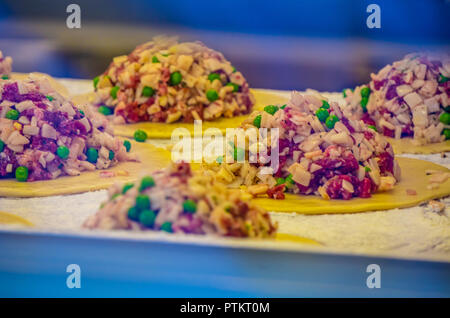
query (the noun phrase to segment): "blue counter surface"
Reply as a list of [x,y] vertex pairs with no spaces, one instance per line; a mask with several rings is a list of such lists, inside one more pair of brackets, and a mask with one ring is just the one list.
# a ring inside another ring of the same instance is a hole
[[[153,242],[44,234],[4,232],[0,234],[0,297],[217,297],[450,297],[450,263],[419,261],[350,255],[345,255],[295,251],[193,245],[170,242]],[[367,274],[366,269],[369,264],[378,264],[381,269],[381,289],[369,289],[366,285]],[[68,275],[65,268],[70,264],[78,264],[81,270],[81,288],[67,288],[66,281]]]

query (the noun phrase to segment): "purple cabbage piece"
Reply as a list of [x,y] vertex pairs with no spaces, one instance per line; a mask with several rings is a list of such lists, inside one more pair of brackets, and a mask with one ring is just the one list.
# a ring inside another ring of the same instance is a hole
[[396,85],[400,85],[404,84],[404,80],[403,79],[402,74],[397,74],[393,76],[392,75],[391,80],[393,80],[394,81]]
[[342,122],[346,127],[349,131],[349,132],[353,134],[355,131],[355,129],[350,125],[349,121],[346,117],[342,117],[341,122],[342,120]]
[[31,181],[47,180],[52,179],[51,173],[47,171],[39,165],[35,163],[33,163],[31,168],[29,168],[30,172],[30,174],[28,178],[28,181],[33,182]]
[[13,170],[14,172],[18,165],[17,160],[15,156],[13,151],[6,147],[5,147],[2,153],[2,156],[0,156],[0,177],[4,177],[8,175],[7,169],[6,169],[8,164],[12,164],[12,172]]
[[58,129],[62,122],[67,121],[68,119],[68,115],[65,113],[58,111],[54,112],[48,111],[44,111],[44,120],[51,124],[55,129]]
[[70,136],[82,134],[87,134],[85,126],[78,121],[74,120],[66,120],[61,123],[59,127],[59,132],[63,135]]
[[395,85],[392,85],[388,87],[386,94],[386,99],[389,100],[390,100],[397,96],[396,87]]
[[45,96],[37,92],[33,92],[25,94],[21,94],[19,93],[18,84],[16,83],[12,83],[10,84],[6,84],[3,89],[2,98],[2,100],[6,100],[17,103],[27,100],[30,100],[34,102],[38,102],[45,98]]
[[186,213],[179,217],[188,221],[188,225],[182,226],[174,226],[173,230],[176,232],[193,233],[203,233],[202,227],[203,223],[199,218],[195,217],[190,214]]
[[24,100],[30,100],[34,102],[39,102],[46,98],[45,96],[37,92],[32,92],[30,93],[29,93],[21,95],[23,101]]
[[387,81],[388,80],[384,79],[380,81],[375,80],[373,81],[374,85],[374,89],[376,90],[380,90],[381,87],[384,86]]
[[29,108],[21,112],[21,116],[25,116],[29,119],[30,119],[34,116],[35,112],[34,108]]
[[59,111],[55,112],[45,111],[44,114],[44,120],[49,123],[63,135],[68,136],[78,135],[82,134],[83,135],[87,133],[85,126],[77,120],[73,120],[69,119],[67,114]]
[[35,102],[35,105],[39,108],[43,109],[47,109],[47,105],[45,103],[41,102]]
[[55,141],[51,139],[42,137],[40,136],[33,136],[31,140],[30,147],[31,149],[35,149],[43,151],[46,151],[54,153],[56,152],[58,147]]

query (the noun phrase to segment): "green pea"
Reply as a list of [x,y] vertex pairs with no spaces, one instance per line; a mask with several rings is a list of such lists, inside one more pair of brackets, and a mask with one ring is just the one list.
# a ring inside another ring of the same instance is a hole
[[226,86],[230,86],[233,87],[233,91],[231,92],[238,92],[240,87],[240,86],[234,83],[230,82],[226,84]]
[[147,133],[145,131],[141,130],[136,130],[134,133],[134,139],[138,142],[145,142],[147,138]]
[[124,140],[123,144],[125,147],[127,152],[129,152],[131,149],[131,142],[127,140]]
[[450,77],[447,77],[441,74],[440,74],[438,82],[440,83],[444,83],[450,80]]
[[150,210],[145,210],[140,213],[139,218],[140,223],[146,227],[152,227],[154,224],[156,217],[156,215],[154,211]]
[[241,148],[235,147],[234,150],[234,160],[240,162],[244,160],[245,158],[245,150]]
[[377,128],[373,125],[368,125],[367,127],[375,131],[377,131]]
[[146,195],[141,194],[136,197],[136,206],[139,210],[143,211],[142,210],[150,209],[150,198]]
[[16,120],[18,119],[20,114],[19,113],[17,110],[13,109],[12,109],[7,112],[5,117],[8,119],[12,120]]
[[444,129],[443,131],[443,135],[444,135],[446,140],[449,140],[450,138],[450,129]]
[[0,152],[3,152],[5,144],[0,138]]
[[114,151],[110,150],[109,153],[108,158],[110,159],[108,160],[113,160],[115,156],[115,155]]
[[16,168],[15,173],[16,180],[20,182],[24,182],[27,181],[29,172],[27,167],[23,166],[20,166]]
[[154,95],[155,94],[155,90],[151,87],[147,86],[145,86],[142,91],[142,96],[146,97],[150,97]]
[[330,107],[329,103],[325,100],[322,100],[322,104],[321,108],[327,109],[331,108]]
[[98,150],[94,148],[88,148],[86,153],[87,159],[88,162],[93,163],[93,164],[97,162],[98,158]]
[[113,110],[110,108],[106,106],[102,105],[103,106],[98,107],[98,112],[106,116],[112,115],[113,114]]
[[367,108],[366,105],[367,107],[369,97],[362,97],[360,104],[363,109],[364,112],[367,112]]
[[79,110],[80,115],[81,113],[82,118],[85,117],[85,114],[83,110]]
[[339,121],[339,118],[335,115],[331,115],[333,116],[329,116],[326,120],[325,124],[329,129],[333,129],[335,125],[335,123]]
[[262,115],[258,115],[258,117],[257,115],[253,121],[253,125],[257,127],[258,128],[260,128],[261,124]]
[[117,93],[119,90],[120,89],[119,86],[115,86],[111,88],[110,92],[110,96],[114,99],[118,98],[117,97]]
[[132,183],[127,183],[123,186],[122,190],[122,194],[124,194],[129,190],[134,187],[134,184]]
[[440,122],[441,122],[446,125],[450,125],[450,113],[445,112],[441,114],[439,118]]
[[98,76],[93,79],[93,83],[94,89],[96,89],[100,79],[100,77]]
[[209,101],[212,102],[216,101],[219,97],[219,96],[216,90],[212,89],[210,89],[206,92],[206,96]]
[[188,199],[183,202],[183,211],[187,213],[195,213],[197,208],[195,201]]
[[371,172],[371,168],[369,167],[365,167],[365,172],[368,172],[366,173]]
[[152,63],[160,63],[159,59],[155,56],[153,56],[152,59]]
[[169,84],[173,86],[175,86],[181,83],[182,79],[182,76],[180,72],[178,71],[171,73],[170,76]]
[[294,179],[293,181],[293,176],[294,175],[290,174],[286,177],[285,182],[286,187],[291,188],[295,183]]
[[211,83],[212,82],[215,80],[221,80],[220,74],[216,73],[211,73],[208,75],[208,79]]
[[148,188],[155,186],[155,182],[153,177],[149,176],[147,176],[142,178],[141,183],[139,190],[140,191],[142,191]]
[[131,207],[128,211],[127,216],[128,214],[128,218],[132,220],[137,221],[139,220],[139,210],[134,207]]
[[70,150],[65,146],[59,146],[57,149],[57,154],[60,158],[64,160],[65,159],[67,159],[70,153]]
[[49,101],[53,101],[54,99],[55,98],[49,95],[46,96],[46,97]]
[[264,107],[264,111],[272,115],[274,115],[279,109],[279,107],[274,105],[269,105]]
[[281,178],[277,178],[276,181],[276,185],[280,185],[285,183],[285,179],[280,177]]
[[172,225],[172,223],[170,222],[166,222],[161,225],[161,230],[166,232],[171,233],[173,232]]
[[323,108],[319,108],[316,112],[316,115],[318,119],[322,122],[325,122],[326,120],[329,116],[329,114],[328,110]]
[[368,98],[370,94],[371,91],[369,87],[363,87],[360,91],[360,92],[361,97],[365,98],[364,97]]

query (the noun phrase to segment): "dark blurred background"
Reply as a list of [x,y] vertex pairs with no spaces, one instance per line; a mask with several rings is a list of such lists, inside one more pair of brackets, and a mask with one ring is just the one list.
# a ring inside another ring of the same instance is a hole
[[[412,51],[425,50],[450,52],[450,1],[446,0],[343,0],[339,1],[325,0],[306,1],[296,0],[249,1],[241,0],[149,0],[80,0],[62,1],[34,0],[0,0],[0,50],[14,58],[14,70],[18,72],[42,71],[58,77],[91,78],[103,71],[114,56],[128,53],[137,45],[159,34],[178,35],[181,40],[200,40],[209,46],[222,52],[247,78],[253,87],[280,89],[304,89],[309,87],[321,90],[335,91],[367,81],[370,73]],[[81,29],[67,29],[66,24],[66,8],[71,2],[81,6]],[[373,2],[381,7],[381,29],[369,29],[366,25],[366,7]]]

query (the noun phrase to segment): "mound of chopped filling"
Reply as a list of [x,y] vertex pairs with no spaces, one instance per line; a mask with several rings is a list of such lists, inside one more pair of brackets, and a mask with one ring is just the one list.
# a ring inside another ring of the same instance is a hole
[[0,177],[15,177],[20,181],[31,181],[53,179],[63,175],[78,175],[83,171],[91,171],[97,169],[106,169],[116,164],[120,161],[136,160],[135,156],[127,153],[127,149],[121,140],[112,136],[107,119],[102,115],[87,109],[83,111],[77,108],[53,89],[48,81],[41,77],[30,76],[27,80],[0,80]]
[[[315,194],[327,199],[350,199],[354,197],[368,198],[376,191],[392,189],[400,177],[400,169],[394,158],[393,149],[385,138],[359,120],[352,120],[344,117],[338,104],[329,102],[319,95],[303,95],[294,91],[288,104],[280,107],[273,105],[266,106],[264,111],[253,112],[242,126],[246,131],[250,128],[279,128],[278,148],[279,154],[279,165],[277,171],[272,171],[270,164],[261,154],[261,149],[268,149],[267,156],[273,151],[273,147],[267,146],[267,141],[272,138],[264,138],[262,130],[258,130],[259,136],[258,140],[244,149],[235,149],[236,154],[243,153],[247,159],[243,162],[223,163],[213,166],[218,178],[234,185],[246,185],[251,194],[268,194],[271,198],[284,199],[284,191],[296,194]],[[253,164],[251,158],[256,158]],[[259,146],[255,147],[256,142]]]
[[211,175],[192,172],[189,164],[180,163],[172,165],[165,169],[157,171],[133,184],[115,185],[109,189],[109,199],[103,203],[99,211],[87,219],[83,226],[92,229],[122,229],[142,231],[147,230],[158,230],[177,233],[210,234],[223,236],[265,238],[275,236],[276,226],[272,223],[268,212],[248,202],[242,200],[240,191],[227,189],[223,183],[215,182]]
[[6,57],[4,57],[2,52],[0,49],[0,79],[8,79],[10,74],[12,70],[12,58],[8,56]]
[[375,126],[384,135],[398,139],[405,137],[413,137],[415,141],[420,144],[434,143],[450,139],[450,105],[449,101],[450,87],[450,56],[435,56],[423,54],[409,54],[402,59],[384,67],[376,74],[371,74],[371,80],[368,85],[363,85],[355,88],[354,91],[346,89],[343,93],[347,103],[344,114],[364,120],[367,124]]
[[133,123],[143,121],[172,123],[177,121],[190,122],[197,120],[212,120],[222,117],[230,117],[249,113],[254,102],[254,98],[249,90],[249,86],[243,75],[239,72],[226,60],[222,54],[207,47],[202,42],[194,42],[178,43],[176,39],[163,37],[154,39],[150,42],[140,45],[128,56],[124,55],[115,58],[104,73],[94,79],[94,86],[96,93],[95,103],[99,111],[106,115],[114,115],[114,123]]

